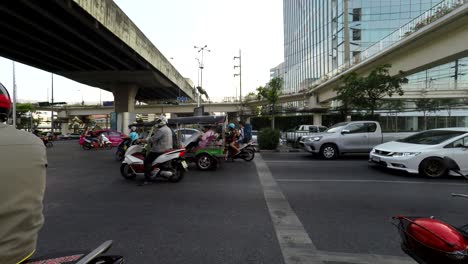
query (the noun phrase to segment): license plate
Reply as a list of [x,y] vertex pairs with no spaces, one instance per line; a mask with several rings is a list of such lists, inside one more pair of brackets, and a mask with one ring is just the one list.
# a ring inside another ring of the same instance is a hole
[[181,161],[181,163],[184,169],[187,169],[188,167],[187,163],[185,162],[187,161]]
[[372,161],[376,162],[380,162],[381,161],[379,157],[377,157],[373,156],[372,159]]

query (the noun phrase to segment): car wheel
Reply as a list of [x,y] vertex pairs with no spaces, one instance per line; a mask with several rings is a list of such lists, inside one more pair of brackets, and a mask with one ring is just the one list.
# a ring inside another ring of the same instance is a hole
[[125,163],[123,163],[120,168],[121,175],[126,179],[134,179],[136,176],[135,172],[134,174],[133,172],[129,165]]
[[209,170],[214,164],[214,160],[213,159],[210,155],[203,153],[196,157],[196,164],[199,169],[203,171]]
[[335,145],[331,144],[326,144],[322,146],[320,152],[322,158],[330,160],[333,159],[337,158],[339,156],[338,149]]
[[444,161],[440,158],[432,157],[433,158],[428,158],[422,161],[420,165],[419,170],[420,174],[431,178],[438,178],[443,176],[447,174],[447,169],[443,162]]

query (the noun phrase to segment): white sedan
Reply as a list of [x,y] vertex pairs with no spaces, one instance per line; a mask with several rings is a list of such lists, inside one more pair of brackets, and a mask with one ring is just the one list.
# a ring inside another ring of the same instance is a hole
[[371,164],[375,164],[394,169],[406,171],[410,173],[418,173],[433,178],[441,177],[448,172],[443,162],[443,157],[446,156],[454,159],[460,168],[462,173],[468,173],[468,128],[446,128],[442,129],[434,129],[418,133],[406,138],[395,141],[384,143],[373,148],[370,154],[369,160]]

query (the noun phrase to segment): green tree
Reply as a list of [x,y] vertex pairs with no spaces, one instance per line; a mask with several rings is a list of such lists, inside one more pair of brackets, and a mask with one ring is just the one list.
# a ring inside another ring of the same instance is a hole
[[255,100],[257,98],[257,94],[256,96],[255,92],[251,92],[247,94],[244,98],[244,102],[249,102]]
[[452,98],[443,98],[437,100],[439,109],[447,110],[448,116],[446,117],[445,124],[446,127],[450,127],[451,125],[449,119],[450,121],[451,117],[452,109],[460,103],[459,100],[460,99]]
[[436,99],[422,98],[418,99],[416,99],[415,104],[418,111],[422,111],[423,112],[424,120],[424,130],[427,130],[427,114],[431,112],[436,112],[438,107],[438,103]]
[[257,99],[260,100],[266,100],[272,116],[271,123],[271,128],[274,129],[275,125],[275,116],[277,103],[278,103],[281,92],[283,85],[283,79],[278,77],[271,79],[268,84],[264,87],[258,87],[257,90]]
[[18,122],[17,123],[17,128],[20,129],[25,129],[27,128],[32,130],[31,123],[33,123],[32,116],[32,112],[33,114],[36,110],[36,109],[34,105],[30,103],[17,103],[16,106],[16,117]]
[[[406,78],[398,76],[390,76],[389,71],[392,65],[388,64],[379,66],[370,72],[368,76],[363,77],[354,72],[348,74],[342,77],[343,84],[336,89],[337,93],[337,98],[342,101],[341,111],[346,111],[348,114],[351,109],[355,108],[368,110],[373,117],[376,109],[381,107],[383,97],[391,97],[395,94],[402,96],[404,92],[400,85],[409,82]],[[400,71],[400,76],[404,73]]]
[[69,124],[69,128],[73,129],[73,132],[76,133],[77,133],[78,130],[83,123],[83,121],[79,118],[76,116],[71,120],[71,123]]
[[405,101],[400,99],[395,99],[397,100],[384,100],[382,103],[382,109],[387,110],[393,115],[395,116],[394,123],[392,120],[391,122],[391,126],[394,127],[394,131],[398,133],[398,113],[402,112],[404,110],[406,103]]

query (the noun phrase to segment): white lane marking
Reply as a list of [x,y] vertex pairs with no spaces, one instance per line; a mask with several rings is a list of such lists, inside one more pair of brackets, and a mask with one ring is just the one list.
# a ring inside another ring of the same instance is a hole
[[422,185],[420,184],[429,185],[438,185],[459,186],[468,186],[468,182],[466,183],[461,183],[439,182],[434,182],[412,181],[401,181],[379,180],[369,180],[361,179],[363,180],[357,179],[352,180],[340,179],[278,179],[275,181],[280,182],[290,182],[303,183],[308,182],[315,183],[313,182],[322,183],[320,182],[327,183],[379,183],[402,184],[417,184]]
[[274,227],[276,234],[282,253],[285,264],[323,264],[322,259],[317,255],[317,250],[301,222],[291,207],[272,175],[268,167],[262,157],[259,154],[254,160],[264,195]]
[[317,251],[323,261],[344,263],[363,264],[415,264],[416,262],[408,257],[402,257],[381,255],[369,254],[342,253],[337,252]]

